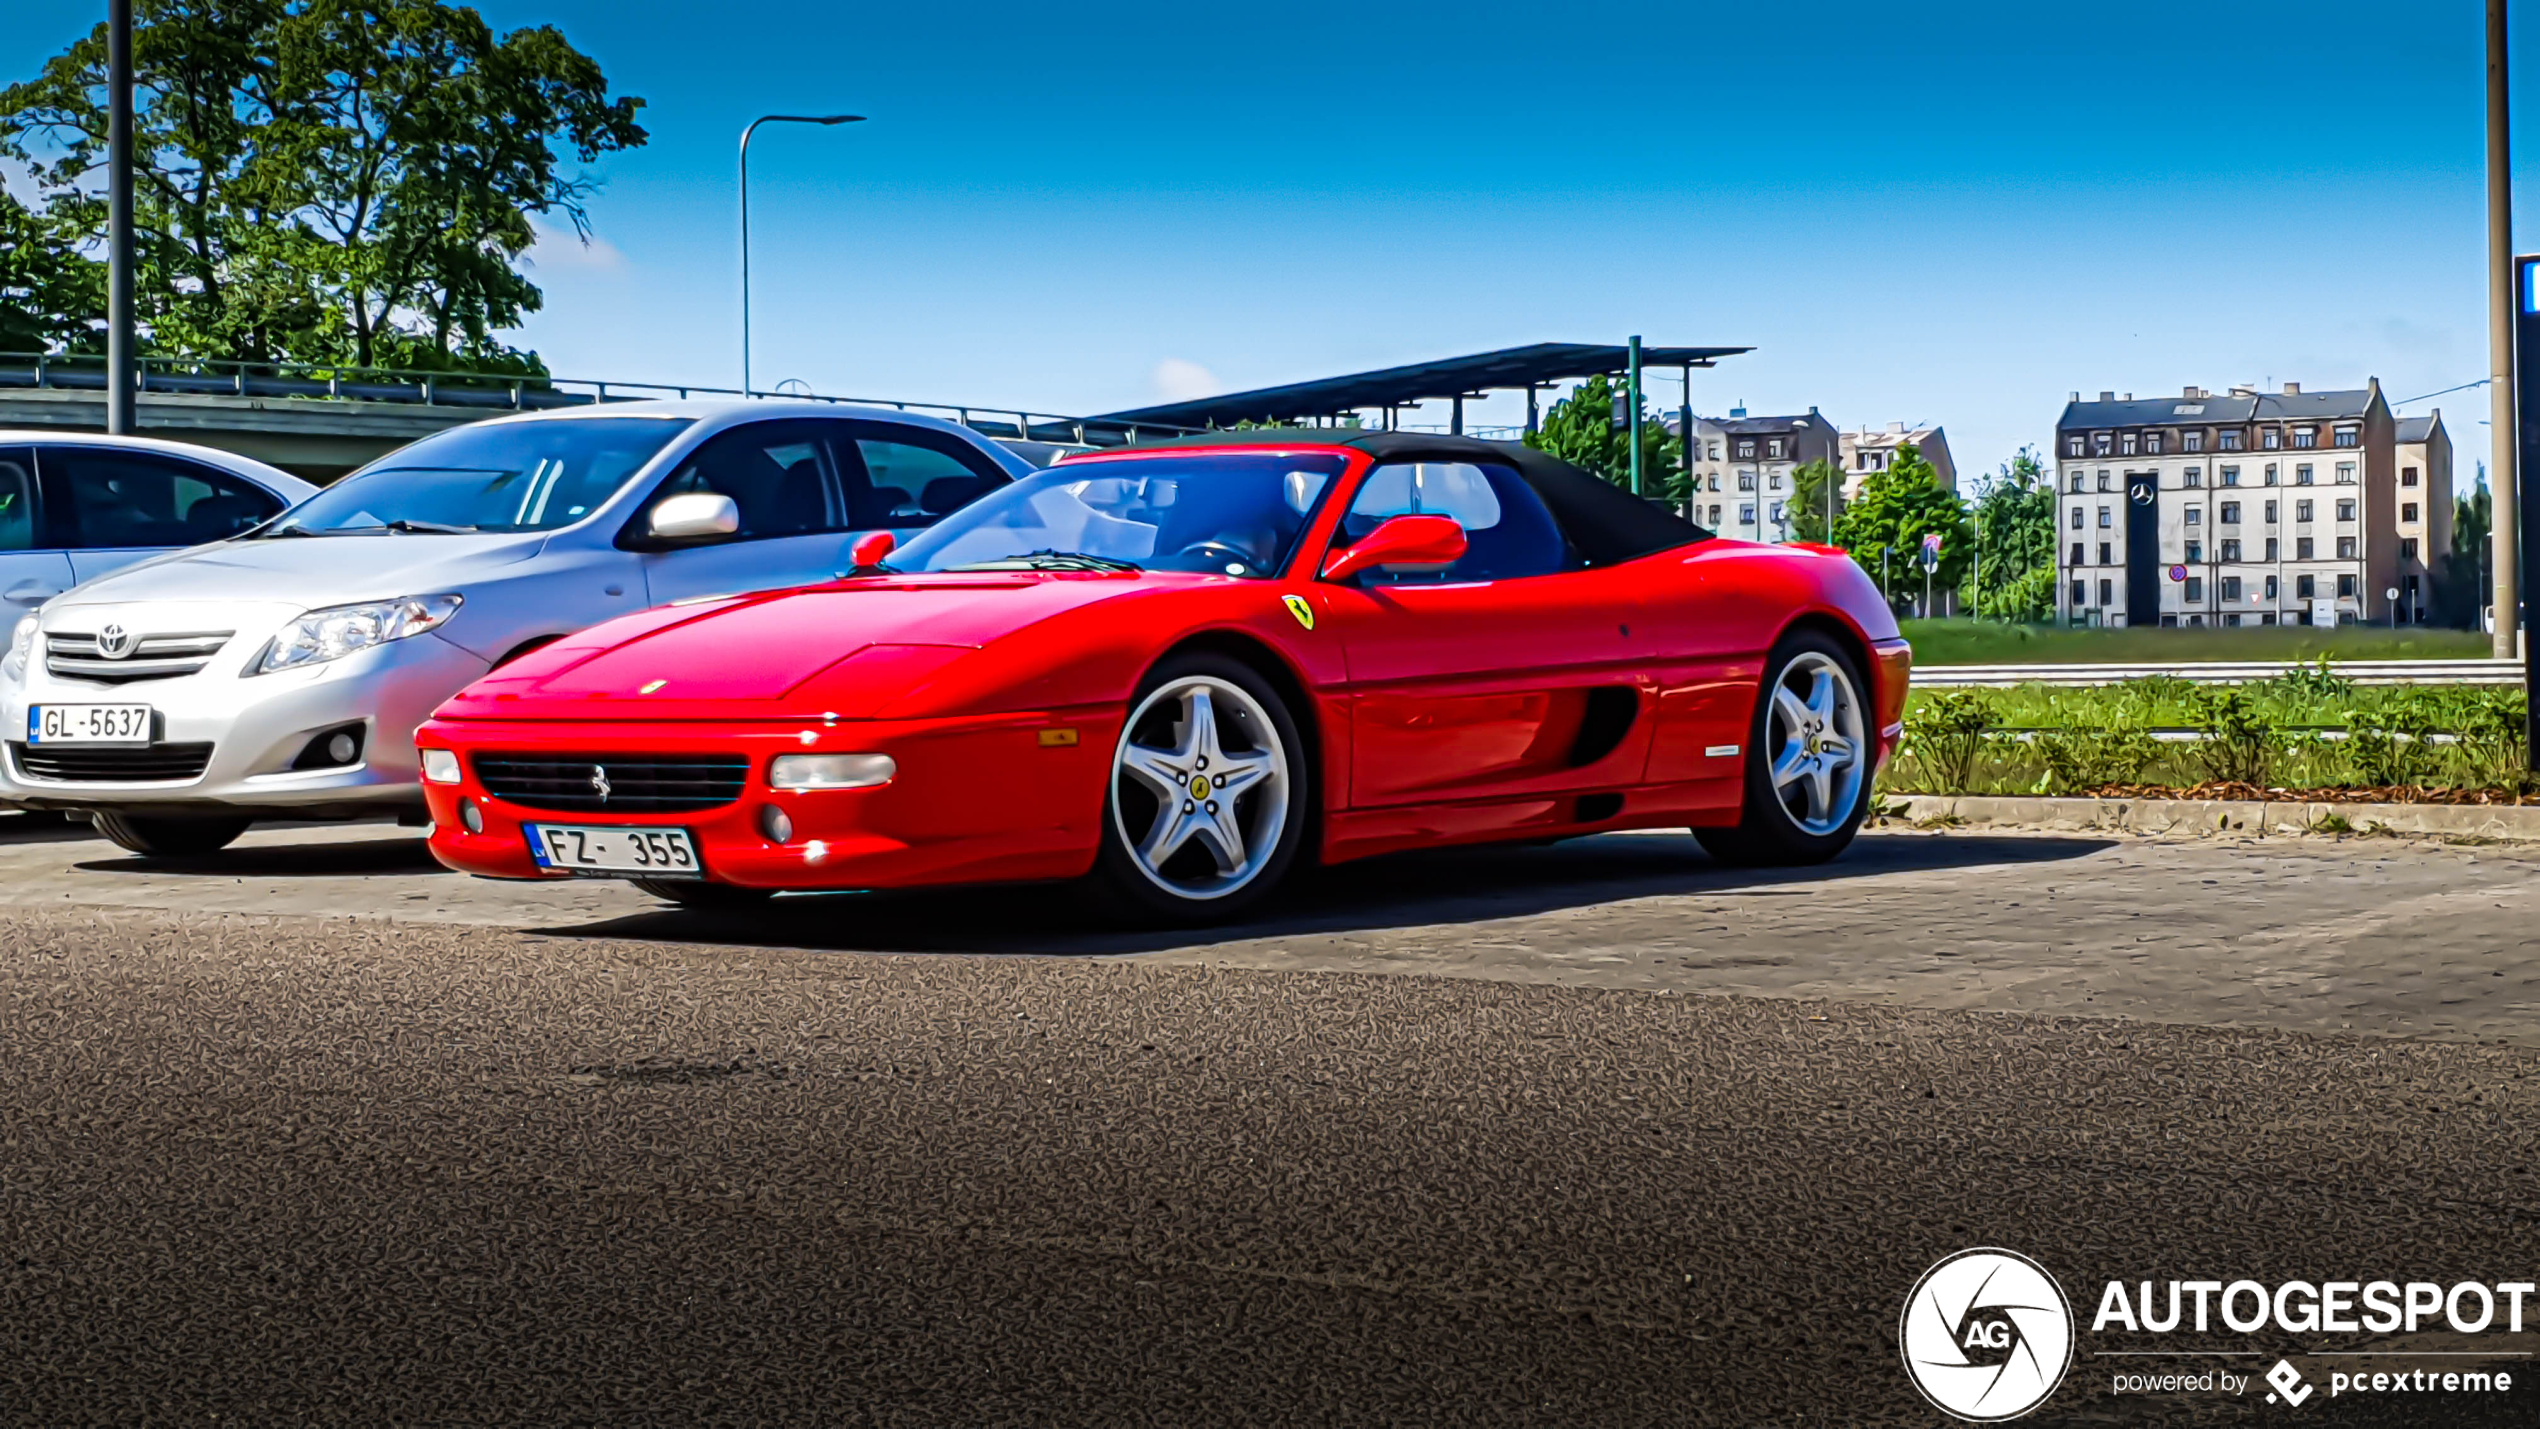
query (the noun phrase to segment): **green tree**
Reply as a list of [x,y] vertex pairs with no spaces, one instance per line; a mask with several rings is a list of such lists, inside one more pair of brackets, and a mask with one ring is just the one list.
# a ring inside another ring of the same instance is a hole
[[0,352],[101,351],[103,334],[90,320],[103,309],[104,277],[101,265],[84,257],[58,234],[44,216],[30,210],[4,190],[0,190]]
[[1885,589],[1892,604],[1902,595],[1918,601],[1925,584],[1920,563],[1924,536],[1937,533],[1942,539],[1941,556],[1930,586],[1936,591],[1955,589],[1963,580],[1973,549],[1966,509],[1954,492],[1940,484],[1936,470],[1912,443],[1906,443],[1886,469],[1867,475],[1858,498],[1837,518],[1836,539]]
[[1995,473],[1979,480],[1972,525],[1980,559],[1973,561],[1966,600],[1972,611],[1988,617],[2034,622],[2051,619],[2055,601],[2055,495],[2050,472],[2032,448],[2025,447]]
[[2440,624],[2473,630],[2480,628],[2480,616],[2492,598],[2492,575],[2488,545],[2493,524],[2491,496],[2483,463],[2478,466],[2474,488],[2468,496],[2456,497],[2449,551],[2442,553],[2440,570],[2434,582],[2433,616]]
[[1823,458],[1798,465],[1792,472],[1792,496],[1786,507],[1789,531],[1793,540],[1824,542],[1828,540],[1829,514],[1838,522],[1845,506],[1842,495],[1843,471],[1836,462]]
[[[636,99],[610,96],[599,66],[547,26],[497,36],[474,11],[437,0],[139,0],[135,34],[137,303],[150,348],[184,356],[534,372],[535,360],[499,341],[542,301],[516,264],[535,239],[532,215],[559,215],[582,237],[594,181],[581,166],[645,142]],[[102,24],[48,63],[37,77],[0,91],[0,153],[29,163],[51,228],[89,251],[102,241],[106,38]]]
[[[1618,387],[1601,375],[1590,378],[1547,411],[1537,431],[1525,434],[1525,444],[1579,466],[1621,487],[1629,483],[1630,447],[1624,432],[1613,424],[1613,409]],[[1681,500],[1686,494],[1682,441],[1649,415],[1644,401],[1638,432],[1641,445],[1645,494]]]

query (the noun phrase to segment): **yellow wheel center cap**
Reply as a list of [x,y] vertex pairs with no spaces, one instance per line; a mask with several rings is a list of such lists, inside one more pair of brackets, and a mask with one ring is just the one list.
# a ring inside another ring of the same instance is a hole
[[1211,785],[1206,775],[1195,775],[1192,779],[1189,787],[1192,797],[1203,799],[1209,796]]

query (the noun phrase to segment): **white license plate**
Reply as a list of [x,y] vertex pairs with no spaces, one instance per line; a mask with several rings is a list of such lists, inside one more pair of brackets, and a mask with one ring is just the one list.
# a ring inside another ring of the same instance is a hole
[[150,705],[36,705],[29,708],[27,737],[30,744],[65,745],[69,744],[147,746],[152,742],[153,711]]
[[541,867],[579,873],[620,874],[667,878],[700,877],[704,874],[692,835],[684,829],[538,824],[525,825],[530,849]]

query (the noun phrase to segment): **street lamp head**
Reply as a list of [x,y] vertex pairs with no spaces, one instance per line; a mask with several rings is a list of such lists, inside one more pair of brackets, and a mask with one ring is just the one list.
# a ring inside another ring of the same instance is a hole
[[865,121],[866,116],[849,114],[821,116],[815,122],[825,125],[833,125]]

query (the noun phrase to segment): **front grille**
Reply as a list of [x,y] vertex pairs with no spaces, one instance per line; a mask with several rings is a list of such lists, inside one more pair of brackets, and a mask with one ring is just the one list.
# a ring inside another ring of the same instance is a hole
[[46,635],[46,667],[52,675],[108,683],[120,683],[190,675],[204,668],[235,632],[167,633],[141,636],[123,658],[108,658],[101,647],[99,633],[53,632]]
[[9,748],[22,778],[48,782],[116,783],[178,782],[198,779],[206,769],[214,748],[211,743],[174,743],[128,748],[64,746],[46,747],[12,741]]
[[[574,812],[660,813],[710,809],[731,803],[741,795],[750,767],[747,758],[627,755],[572,758],[476,757],[473,762],[477,777],[490,795],[527,808]],[[595,773],[605,777],[605,794]]]

